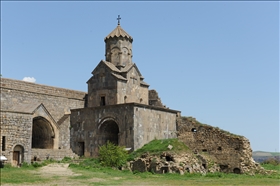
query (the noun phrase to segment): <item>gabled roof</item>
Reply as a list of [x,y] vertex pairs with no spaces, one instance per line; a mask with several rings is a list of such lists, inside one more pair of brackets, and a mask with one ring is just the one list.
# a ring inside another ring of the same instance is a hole
[[47,119],[52,122],[56,127],[57,125],[57,124],[55,120],[46,108],[43,103],[35,101],[31,101],[28,103],[19,103],[15,105],[14,106],[7,109],[2,109],[1,107],[1,111],[4,111],[17,113],[21,113],[33,115],[33,117],[41,116]]
[[105,64],[108,68],[114,72],[116,72],[120,73],[121,72],[115,65],[110,62],[109,62],[102,60],[100,62],[92,72],[92,74],[94,74],[100,65]]
[[140,81],[140,85],[144,86],[149,87],[150,85],[143,81]]
[[138,68],[136,64],[134,63],[130,64],[132,65],[128,65],[124,67],[121,71],[123,73],[125,73],[129,71],[130,71],[134,66],[136,70],[139,74],[139,76],[143,78],[143,77]]
[[[143,81],[144,78],[140,72],[136,64],[134,63],[131,64],[124,67],[123,69],[119,70],[115,65],[110,62],[109,62],[102,60],[101,60],[99,64],[97,66],[92,72],[93,75],[94,75],[97,70],[98,72],[98,70],[101,65],[105,65],[110,71],[111,75],[116,78],[123,81],[127,81],[127,78],[123,77],[126,76],[123,74],[126,74],[134,67],[139,75],[140,77],[140,85],[144,86],[149,87],[149,86],[150,85]],[[87,84],[93,77],[93,76],[87,81]]]
[[111,74],[118,79],[126,81],[128,80],[122,76],[118,74],[116,74],[112,72]]
[[104,38],[105,41],[108,39],[116,37],[123,37],[129,39],[131,43],[133,40],[133,39],[127,32],[122,29],[120,25],[118,25],[111,33]]

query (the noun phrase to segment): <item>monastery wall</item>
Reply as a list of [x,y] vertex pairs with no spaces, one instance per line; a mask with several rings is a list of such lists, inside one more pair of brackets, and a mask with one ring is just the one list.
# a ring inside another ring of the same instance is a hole
[[[30,162],[32,151],[32,138],[36,133],[38,137],[43,133],[46,137],[50,131],[54,131],[53,142],[50,142],[51,148],[56,149],[70,149],[70,119],[69,115],[71,109],[84,107],[84,100],[86,93],[84,92],[65,89],[42,85],[23,81],[1,78],[0,94],[1,102],[1,117],[0,115],[1,123],[1,142],[0,144],[1,154],[7,157],[9,162],[14,163],[12,162],[16,157],[15,152],[20,151],[20,162],[25,161]],[[34,128],[34,122],[38,122],[36,126],[43,125],[46,127],[38,127]],[[20,148],[15,147],[20,145]],[[39,118],[36,120],[33,118]]]

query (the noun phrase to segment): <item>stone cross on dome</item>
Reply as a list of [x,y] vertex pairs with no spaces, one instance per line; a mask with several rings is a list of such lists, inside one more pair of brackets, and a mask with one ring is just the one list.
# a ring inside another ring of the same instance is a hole
[[121,18],[119,14],[117,19],[118,21],[118,25],[120,25],[120,20]]

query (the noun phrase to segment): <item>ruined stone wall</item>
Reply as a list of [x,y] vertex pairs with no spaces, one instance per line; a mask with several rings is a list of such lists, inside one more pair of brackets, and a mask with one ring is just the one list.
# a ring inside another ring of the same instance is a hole
[[257,165],[252,158],[252,152],[249,140],[242,136],[235,135],[217,128],[208,125],[202,124],[195,120],[195,118],[187,117],[182,117],[179,122],[178,127],[178,138],[186,144],[195,153],[200,153],[208,155],[218,164],[220,165],[220,170],[223,172],[227,172],[244,173],[256,169]]
[[160,97],[158,96],[158,92],[155,90],[149,90],[149,95],[148,93],[149,101],[149,105],[160,107],[165,107],[162,103]]
[[[8,158],[8,162],[11,162],[13,157],[13,150],[16,145],[20,145],[24,148],[24,152],[23,159],[25,161],[30,162],[30,154],[31,144],[32,126],[32,115],[28,114],[20,113],[15,113],[5,112],[1,111],[1,119],[0,123],[1,135],[1,155],[3,155]],[[4,145],[3,143],[3,136],[5,139],[5,143]],[[3,144],[4,148],[3,150]]]

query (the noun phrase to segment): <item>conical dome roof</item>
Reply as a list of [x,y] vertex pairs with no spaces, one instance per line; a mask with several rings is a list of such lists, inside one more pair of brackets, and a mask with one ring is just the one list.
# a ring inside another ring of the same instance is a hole
[[116,37],[121,37],[128,38],[131,43],[133,40],[133,39],[126,31],[125,32],[119,24],[111,33],[104,38],[105,41],[108,39]]

